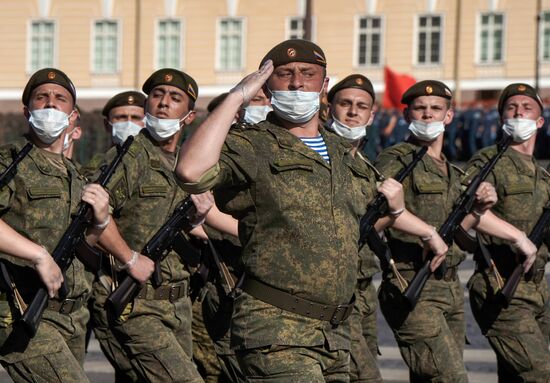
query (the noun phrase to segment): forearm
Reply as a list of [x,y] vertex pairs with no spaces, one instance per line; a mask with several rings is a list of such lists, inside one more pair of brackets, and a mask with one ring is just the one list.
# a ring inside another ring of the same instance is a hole
[[13,229],[4,221],[0,219],[0,251],[15,257],[29,262],[34,263],[39,254],[44,250],[41,246],[26,238]]
[[223,213],[214,205],[206,217],[206,223],[211,227],[221,232],[238,237],[238,221],[230,215]]
[[177,176],[185,182],[196,182],[202,174],[212,167],[218,162],[223,144],[231,126],[236,112],[240,109],[243,102],[242,95],[233,91],[226,98],[199,126],[195,131],[184,143],[181,148],[175,171]]
[[121,235],[114,219],[111,219],[108,225],[103,231],[99,237],[98,241],[99,245],[103,248],[109,253],[113,255],[121,264],[125,264],[132,259],[132,249],[128,245]]
[[480,218],[478,223],[473,227],[476,231],[511,242],[516,242],[522,237],[524,233],[520,230],[506,221],[498,217],[490,211],[486,211]]
[[403,213],[396,218],[391,226],[395,229],[399,230],[405,233],[422,238],[426,238],[431,236],[433,232],[434,228],[407,210],[406,209]]

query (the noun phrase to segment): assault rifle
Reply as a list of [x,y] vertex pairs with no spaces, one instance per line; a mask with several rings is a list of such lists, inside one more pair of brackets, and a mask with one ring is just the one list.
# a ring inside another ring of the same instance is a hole
[[[55,248],[52,254],[53,258],[64,274],[73,261],[77,245],[83,238],[85,231],[89,224],[87,217],[91,207],[87,202],[81,201],[76,214]],[[48,303],[48,294],[45,287],[41,287],[35,295],[25,311],[21,319],[21,324],[31,338],[35,335],[44,311]],[[117,146],[117,154],[110,164],[103,169],[96,182],[102,187],[106,186],[114,172],[135,139],[131,135],[122,146]],[[67,294],[67,289],[65,281],[59,291],[59,296],[63,299]]]
[[[388,246],[380,237],[374,228],[375,222],[386,213],[388,206],[386,198],[382,193],[378,193],[370,204],[369,208],[360,221],[360,230],[359,249],[360,251],[366,242],[370,248],[380,260],[380,265],[383,271],[387,270],[391,267],[399,280],[402,280],[391,257],[391,252]],[[395,176],[395,180],[401,183],[412,171],[417,164],[424,156],[428,149],[425,145],[414,155],[412,161]]]
[[[504,135],[500,142],[497,144],[498,150],[496,154],[484,165],[465,190],[458,198],[452,211],[438,231],[440,236],[448,246],[452,245],[454,237],[461,223],[468,214],[472,211],[475,198],[475,194],[480,184],[483,182],[512,142],[512,136]],[[408,303],[411,311],[415,306],[426,283],[431,274],[430,265],[434,255],[431,251],[427,256],[425,263],[417,272],[409,284],[403,295]],[[440,268],[445,269],[443,263]]]
[[[506,281],[500,293],[504,307],[508,307],[515,293],[520,281],[524,274],[522,264],[518,264],[510,276]],[[550,202],[544,207],[542,215],[541,215],[527,238],[538,248],[541,246],[544,238],[544,234],[547,227],[550,223]]]
[[[155,262],[155,271],[151,278],[153,287],[158,288],[162,283],[162,277],[160,271],[160,263],[174,247],[176,239],[181,240],[185,240],[180,231],[191,229],[190,218],[194,215],[196,210],[193,202],[190,196],[182,201],[175,209],[169,218],[147,243],[142,249],[141,254],[147,256]],[[114,291],[111,292],[105,303],[106,307],[112,318],[119,318],[125,308],[135,297],[139,292],[141,286],[140,283],[128,274]]]

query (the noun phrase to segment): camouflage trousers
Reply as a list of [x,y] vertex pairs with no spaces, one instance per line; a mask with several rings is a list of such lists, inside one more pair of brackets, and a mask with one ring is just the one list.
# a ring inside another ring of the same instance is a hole
[[48,310],[45,311],[35,336],[31,339],[24,333],[22,328],[12,326],[16,308],[10,305],[6,300],[1,300],[0,305],[0,362],[14,382],[33,382],[37,381],[46,382],[88,382],[83,367],[85,352],[85,340],[86,326],[89,316],[88,309],[84,306],[68,315]]
[[378,300],[375,287],[370,281],[367,286],[363,288],[357,288],[355,292],[356,299],[354,309],[348,320],[350,324],[351,334],[350,367],[350,382],[382,382],[382,378],[377,365],[378,346],[377,339],[377,312]]
[[105,302],[110,290],[105,287],[100,281],[93,282],[93,291],[91,309],[91,318],[92,326],[95,336],[99,343],[102,351],[112,366],[115,371],[115,383],[123,383],[136,382],[138,379],[137,375],[133,370],[131,363],[122,346],[111,331],[106,311],[104,307]]
[[[393,332],[402,356],[410,371],[411,381],[450,382],[467,382],[467,375],[463,361],[463,354],[465,338],[464,292],[458,278],[454,281],[437,280],[433,279],[428,280],[417,304],[412,312],[408,309],[395,278],[385,278],[380,287],[379,294],[380,309]],[[411,280],[413,272],[409,275],[402,273],[404,277]]]
[[488,275],[483,272],[476,272],[471,278],[468,284],[470,291],[470,303],[475,319],[497,356],[499,382],[550,382],[550,353],[549,349],[550,331],[550,305],[548,284],[545,278],[539,283],[521,281],[509,306],[505,308],[499,303],[495,293],[499,290],[494,275]]
[[154,293],[149,284],[147,294],[147,299],[134,299],[128,313],[123,313],[112,326],[112,330],[118,341],[122,344],[134,370],[140,379],[149,382],[204,382],[192,361],[192,340],[191,331],[192,311],[191,302],[188,295],[172,302],[167,299],[152,299]]
[[273,345],[255,349],[237,350],[236,353],[239,364],[248,382],[299,383],[349,382],[349,351],[345,350],[330,351],[324,346],[301,347],[289,346],[278,346]]
[[221,368],[212,339],[210,337],[206,329],[202,313],[202,302],[198,300],[193,303],[192,337],[193,339],[193,358],[199,372],[205,381],[207,383],[214,383],[223,381]]

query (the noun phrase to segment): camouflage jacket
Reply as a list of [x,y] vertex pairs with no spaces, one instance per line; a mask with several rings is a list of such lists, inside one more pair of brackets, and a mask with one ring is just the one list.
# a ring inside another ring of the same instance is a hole
[[[142,130],[140,134],[136,136],[134,142],[107,186],[110,194],[113,214],[121,234],[131,248],[139,252],[147,242],[165,222],[174,210],[177,204],[188,195],[178,186],[172,168],[163,157],[163,153],[146,131]],[[180,281],[188,277],[189,273],[179,256],[175,252],[171,252],[161,263],[161,267],[164,283],[171,283]],[[110,162],[116,154],[116,147],[112,147],[106,154],[106,163]]]
[[[62,156],[44,151],[35,146],[18,165],[16,175],[6,187],[0,191],[0,204],[1,218],[13,228],[24,236],[43,246],[44,246],[51,254],[71,221],[71,214],[75,214],[80,201],[81,191],[87,180],[77,170],[76,165]],[[3,255],[10,261],[10,274],[27,303],[41,284],[36,272],[14,258]],[[85,271],[83,264],[75,258],[65,275],[70,298],[79,297],[90,292],[93,275]],[[23,138],[0,148],[0,162],[2,170],[12,162],[11,147],[18,151],[28,142]]]
[[[528,235],[536,222],[541,215],[544,207],[550,199],[550,174],[537,164],[536,160],[509,148],[502,156],[488,176],[486,180],[495,186],[498,197],[498,201],[491,211],[496,215],[523,231]],[[477,152],[467,164],[465,182],[469,181],[489,159],[495,155],[497,151],[496,146],[490,146]],[[490,245],[488,250],[497,249],[493,245],[507,253],[512,254],[512,249],[509,243],[497,238],[482,235],[484,242]],[[543,267],[548,257],[547,252],[544,247],[539,252],[534,268],[537,269]],[[495,258],[495,263],[502,268],[504,260],[502,256]],[[511,260],[515,263],[515,257],[505,257]]]
[[[183,185],[189,192],[217,189],[220,194],[229,189],[232,193],[249,192],[251,199],[241,198],[238,203],[227,207],[238,207],[239,211],[225,211],[240,220],[239,234],[243,249],[243,260],[246,274],[279,289],[316,302],[332,304],[348,303],[355,289],[357,265],[358,221],[373,193],[376,179],[372,170],[363,163],[352,158],[350,144],[336,135],[320,127],[331,161],[330,165],[299,139],[277,124],[272,115],[268,120],[239,131],[231,131],[226,139],[218,164],[204,174],[197,183]],[[272,344],[295,345],[309,345],[324,344],[325,336],[331,347],[350,347],[345,325],[332,332],[330,324],[289,313],[244,295],[236,300],[237,315],[232,320],[232,346],[246,348]],[[363,183],[354,183],[354,177],[362,179]]]
[[[405,197],[405,206],[410,212],[438,230],[452,210],[454,204],[461,192],[461,171],[446,161],[448,175],[444,174],[430,156],[425,155],[403,182],[403,189]],[[393,257],[399,270],[411,270],[417,268],[422,261],[422,244],[419,238],[390,228],[386,233]],[[412,157],[419,147],[413,143],[405,142],[388,148],[381,152],[376,161],[375,165],[385,177],[394,177],[403,168],[412,161]],[[457,246],[453,245],[447,254],[447,266],[456,266],[464,259],[464,255]]]

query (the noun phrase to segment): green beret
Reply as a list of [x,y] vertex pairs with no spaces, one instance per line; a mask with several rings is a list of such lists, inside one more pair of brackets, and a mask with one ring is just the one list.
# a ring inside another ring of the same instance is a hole
[[107,101],[102,111],[102,116],[108,117],[109,113],[113,108],[123,106],[137,106],[143,108],[145,104],[146,96],[140,92],[136,91],[128,91],[117,94]]
[[507,86],[502,92],[499,99],[498,104],[498,111],[500,115],[502,115],[505,104],[508,99],[513,96],[518,95],[522,95],[527,96],[533,99],[537,102],[541,109],[541,111],[544,110],[543,104],[541,98],[536,92],[534,88],[527,84],[523,83],[514,83]]
[[207,106],[207,111],[210,113],[220,105],[227,96],[230,93],[226,92],[217,96],[210,101]]
[[76,90],[74,85],[67,75],[60,70],[53,68],[43,68],[34,73],[27,82],[22,95],[22,101],[25,106],[28,106],[32,91],[39,86],[48,83],[53,83],[61,86],[68,90],[73,98],[73,103],[76,103]]
[[293,62],[300,62],[316,64],[325,67],[327,66],[325,55],[320,47],[310,41],[297,39],[290,39],[292,40],[287,40],[277,45],[270,50],[261,61],[261,64],[270,59],[272,60],[275,67]]
[[452,93],[450,89],[443,83],[439,81],[433,80],[425,80],[416,83],[407,90],[402,96],[401,103],[408,105],[416,98],[422,96],[438,96],[450,100],[452,99]]
[[145,81],[142,87],[143,92],[148,95],[154,88],[160,85],[170,85],[178,88],[185,92],[193,101],[196,101],[198,97],[198,85],[192,77],[181,71],[170,68],[165,68],[156,71]]
[[328,101],[331,102],[337,92],[343,89],[352,88],[363,90],[372,96],[373,102],[375,99],[375,93],[371,81],[366,77],[360,74],[353,74],[348,76],[333,86],[328,93]]

